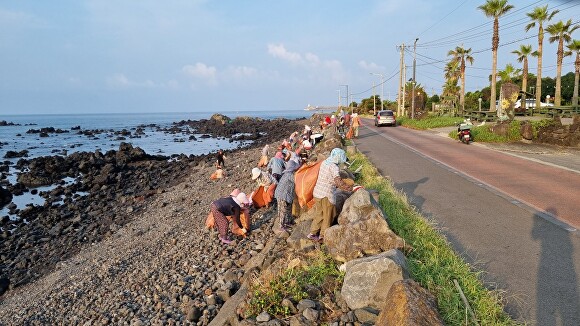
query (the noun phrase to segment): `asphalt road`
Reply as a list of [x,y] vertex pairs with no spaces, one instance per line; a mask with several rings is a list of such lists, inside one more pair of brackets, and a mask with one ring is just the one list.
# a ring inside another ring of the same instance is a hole
[[428,219],[436,223],[457,251],[478,269],[484,271],[482,276],[488,287],[504,292],[507,312],[516,319],[534,325],[580,325],[580,280],[577,274],[580,270],[580,190],[580,173],[542,164],[478,146],[468,145],[424,131],[416,131],[401,127],[373,127],[371,120],[366,120],[355,142],[358,150],[366,155],[384,176],[390,177],[396,188],[406,193],[411,204]]

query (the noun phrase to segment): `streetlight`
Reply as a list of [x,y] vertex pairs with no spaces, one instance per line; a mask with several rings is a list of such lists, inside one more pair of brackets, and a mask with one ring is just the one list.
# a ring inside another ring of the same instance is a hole
[[383,103],[384,99],[383,95],[384,91],[384,85],[383,78],[384,78],[383,74],[379,73],[370,73],[371,75],[380,76],[381,80],[381,110],[383,110]]

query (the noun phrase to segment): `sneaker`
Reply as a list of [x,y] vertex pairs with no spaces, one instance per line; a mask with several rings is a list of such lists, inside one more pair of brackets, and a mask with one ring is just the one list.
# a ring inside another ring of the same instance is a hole
[[227,238],[227,237],[225,238],[219,237],[219,238],[223,244],[229,244],[233,241]]
[[313,241],[319,241],[319,237],[317,235],[313,234],[308,234],[307,238]]

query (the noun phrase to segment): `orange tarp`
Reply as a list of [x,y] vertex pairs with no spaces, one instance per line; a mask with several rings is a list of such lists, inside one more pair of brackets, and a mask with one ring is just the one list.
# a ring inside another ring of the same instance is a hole
[[312,208],[314,204],[313,197],[313,192],[318,176],[321,165],[323,161],[320,161],[313,164],[305,164],[300,167],[295,173],[295,190],[298,200],[300,206],[305,208],[306,204],[309,208]]

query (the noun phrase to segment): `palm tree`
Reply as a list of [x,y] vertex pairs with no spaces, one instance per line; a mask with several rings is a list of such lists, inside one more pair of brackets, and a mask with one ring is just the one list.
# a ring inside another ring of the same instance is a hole
[[570,19],[565,23],[560,21],[547,27],[546,30],[551,36],[549,39],[550,43],[558,41],[557,59],[557,71],[555,97],[554,106],[561,106],[561,75],[562,63],[564,55],[564,40],[567,44],[572,40],[571,36],[572,32],[576,30],[580,26],[576,25],[572,26],[572,20]]
[[[520,45],[520,49],[512,51],[512,53],[516,54],[518,62],[523,62],[522,85],[522,91],[527,92],[527,88],[528,68],[528,56],[532,54],[532,46],[530,45]],[[524,92],[524,94],[524,100],[526,97]]]
[[478,7],[478,9],[482,10],[486,17],[494,18],[493,30],[492,45],[492,71],[491,88],[490,111],[496,111],[495,103],[496,101],[496,80],[497,58],[497,51],[499,44],[499,17],[505,14],[509,11],[515,7],[507,4],[508,0],[487,0],[485,4]]
[[471,55],[471,48],[467,49],[457,46],[455,50],[451,50],[448,52],[448,56],[453,56],[452,61],[459,62],[460,72],[461,83],[460,104],[463,115],[465,104],[465,73],[466,61],[473,65],[474,58]]
[[548,11],[548,5],[542,7],[537,7],[531,12],[526,14],[532,21],[525,27],[526,31],[528,31],[532,28],[538,25],[538,49],[534,55],[537,56],[538,60],[536,84],[536,103],[535,107],[540,109],[541,95],[541,89],[542,67],[542,56],[543,42],[544,34],[543,23],[551,20],[559,11],[555,10],[551,12]]
[[573,107],[578,105],[578,100],[580,69],[580,40],[575,39],[567,46],[570,51],[570,55],[572,52],[576,52],[575,67],[575,73],[574,88],[572,102]]
[[517,76],[521,70],[520,69],[516,69],[510,62],[509,64],[507,64],[504,70],[497,72],[500,77],[500,78],[503,83],[512,82]]
[[459,62],[452,60],[446,64],[446,65],[444,70],[445,74],[444,76],[446,80],[453,80],[457,81],[459,79],[460,75],[460,66]]

